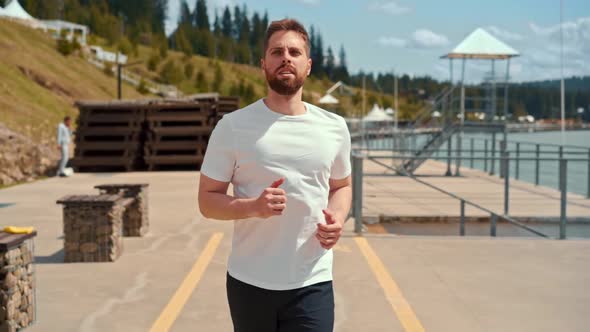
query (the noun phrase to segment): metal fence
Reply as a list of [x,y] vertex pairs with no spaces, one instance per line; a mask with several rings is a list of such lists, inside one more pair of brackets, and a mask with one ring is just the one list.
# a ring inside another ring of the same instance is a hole
[[[516,157],[511,157],[511,151],[506,149],[507,144],[502,144],[502,149],[497,157],[494,152],[491,156],[474,157],[475,150],[470,150],[471,155],[462,156],[460,150],[455,155],[451,154],[452,149],[447,149],[448,155],[443,157],[439,156],[424,157],[427,159],[446,160],[448,168],[454,158],[459,166],[461,161],[468,161],[472,164],[476,161],[480,161],[494,165],[498,162],[500,170],[499,175],[504,179],[504,209],[501,215],[452,193],[421,180],[412,174],[408,173],[402,168],[396,166],[395,160],[405,160],[409,157],[405,152],[412,153],[412,149],[394,151],[391,155],[383,155],[367,154],[367,150],[357,149],[352,153],[353,176],[353,209],[352,213],[355,219],[355,232],[362,232],[362,202],[363,160],[368,159],[375,161],[382,166],[396,172],[400,175],[409,177],[418,182],[458,200],[460,204],[460,235],[465,235],[465,206],[469,205],[490,214],[490,236],[496,236],[496,226],[499,219],[526,230],[536,235],[544,237],[551,237],[510,217],[510,189],[511,165],[515,165],[516,172],[518,175],[519,163],[524,160],[534,161],[537,166],[537,173],[536,178],[538,178],[538,172],[541,162],[558,162],[558,177],[557,181],[559,185],[560,197],[559,239],[566,239],[567,213],[567,191],[568,163],[575,162],[583,162],[588,164],[588,175],[590,179],[590,158],[564,158],[563,147],[558,150],[560,158],[544,158],[540,156],[534,158],[524,157],[515,153]],[[392,159],[392,165],[387,165],[375,159]],[[372,152],[385,150],[371,149]],[[460,174],[457,167],[456,175]],[[490,172],[494,174],[493,166]]]

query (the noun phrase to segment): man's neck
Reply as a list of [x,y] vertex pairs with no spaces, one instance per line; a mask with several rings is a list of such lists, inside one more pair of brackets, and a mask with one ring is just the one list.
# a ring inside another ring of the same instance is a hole
[[268,108],[275,112],[280,113],[286,115],[301,115],[306,113],[306,109],[304,104],[302,101],[302,89],[293,95],[285,96],[277,93],[269,88],[268,91],[269,91],[268,95],[264,100],[264,102]]

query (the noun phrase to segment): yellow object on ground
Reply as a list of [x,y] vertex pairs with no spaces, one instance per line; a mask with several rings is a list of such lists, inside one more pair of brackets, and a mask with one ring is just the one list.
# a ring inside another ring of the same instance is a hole
[[3,228],[3,230],[4,232],[16,234],[29,234],[33,232],[35,230],[34,227],[23,227],[11,226],[7,226]]

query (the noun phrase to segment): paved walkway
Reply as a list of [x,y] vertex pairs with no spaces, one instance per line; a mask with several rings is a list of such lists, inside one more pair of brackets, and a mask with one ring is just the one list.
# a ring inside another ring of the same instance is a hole
[[[3,225],[35,226],[39,233],[35,243],[37,286],[37,323],[28,331],[232,331],[224,292],[225,266],[231,243],[232,223],[205,220],[198,214],[196,190],[199,176],[197,172],[157,172],[159,173],[79,174],[67,179],[54,178],[0,190],[0,219]],[[587,313],[590,306],[590,293],[585,290],[590,282],[590,240],[557,241],[536,238],[442,237],[367,234],[360,238],[351,233],[352,222],[348,222],[347,231],[335,250],[336,332],[375,331],[587,331],[590,320]],[[113,183],[148,182],[150,186],[150,232],[145,238],[125,238],[123,255],[114,263],[63,263],[62,210],[55,202],[62,195],[92,193],[94,184]],[[397,205],[409,207],[421,199],[419,192],[408,185],[407,198],[401,196],[402,184],[398,184]],[[367,179],[368,191],[378,181]]]
[[[364,176],[364,215],[425,216],[459,216],[459,201],[453,198],[428,187],[409,178],[397,176]],[[446,169],[446,163],[429,160],[422,165],[416,173],[421,180],[478,204],[499,214],[504,214],[504,180],[496,176],[491,176],[482,171],[468,168],[462,168],[460,177],[453,176],[449,177],[444,176]],[[517,217],[548,217],[559,218],[560,212],[560,192],[549,187],[539,186],[522,181],[518,181],[510,178],[510,204],[509,215]],[[568,193],[568,204],[567,217],[580,217],[590,218],[590,199],[578,194]],[[364,173],[387,175],[393,175],[393,172],[369,160],[364,160]],[[488,215],[477,208],[467,207],[466,211],[467,215]]]

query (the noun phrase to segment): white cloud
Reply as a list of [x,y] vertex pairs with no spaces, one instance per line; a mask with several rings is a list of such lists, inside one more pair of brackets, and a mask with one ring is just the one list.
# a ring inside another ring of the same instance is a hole
[[493,35],[500,39],[512,41],[519,41],[525,39],[522,35],[505,30],[502,29],[495,26],[489,26],[485,28],[485,29]]
[[418,48],[437,48],[445,46],[449,44],[449,41],[447,37],[441,34],[437,34],[427,29],[417,29],[413,34],[411,43],[413,47]]
[[308,5],[314,5],[319,4],[320,0],[295,0],[295,1]]
[[[522,79],[555,79],[560,77],[561,73],[561,65],[560,24],[549,26],[540,26],[532,22],[528,26],[535,35],[531,39],[531,46],[523,51],[523,56],[520,60],[523,66],[522,75]],[[561,26],[563,29],[563,71],[565,76],[578,75],[586,75],[590,74],[590,34],[590,17],[583,17],[570,21],[563,22]]]
[[449,44],[448,38],[444,35],[438,34],[426,29],[418,29],[407,39],[383,36],[377,39],[377,43],[381,46],[416,49],[427,49],[443,47]]
[[[574,45],[590,51],[590,17],[582,17],[572,21],[567,21],[562,23],[564,44]],[[553,26],[545,27],[539,26],[532,22],[528,24],[530,28],[538,37],[548,37],[552,42],[560,42],[560,25],[558,24]]]
[[377,41],[377,43],[383,46],[398,47],[405,47],[407,44],[406,40],[394,37],[389,37],[381,36]]
[[392,15],[400,15],[408,13],[411,11],[411,8],[401,5],[394,1],[391,1],[387,2],[378,2],[372,3],[369,7],[370,10],[377,11],[385,12]]

